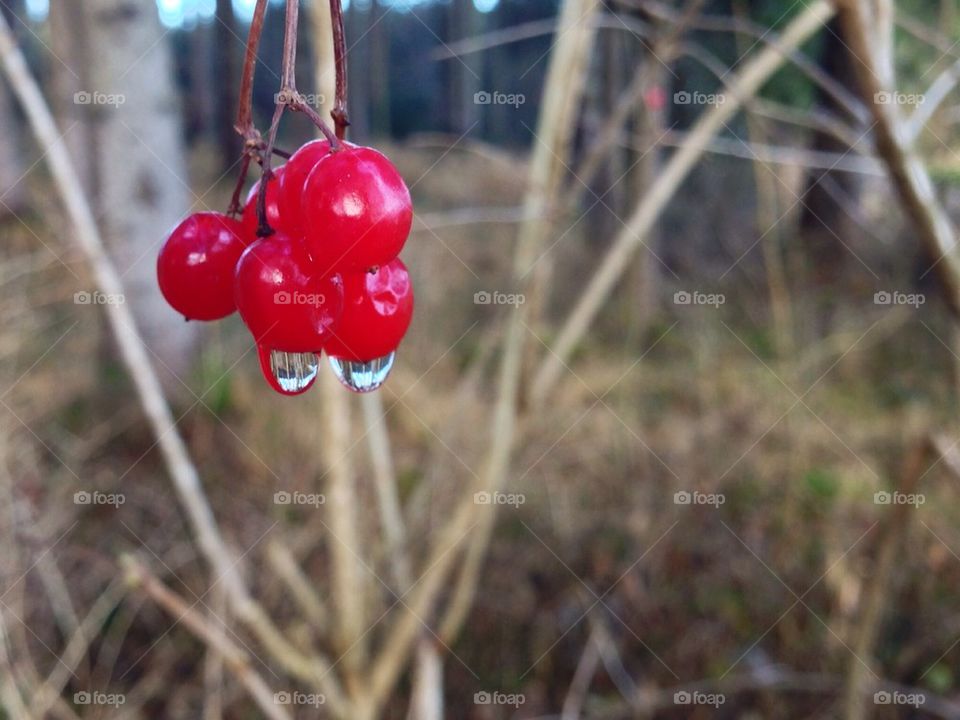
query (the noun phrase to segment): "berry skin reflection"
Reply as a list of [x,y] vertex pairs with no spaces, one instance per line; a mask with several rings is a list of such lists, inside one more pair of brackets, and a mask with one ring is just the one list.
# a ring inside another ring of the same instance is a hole
[[411,322],[414,302],[412,285],[406,267],[397,257],[409,235],[413,216],[410,193],[393,164],[377,150],[342,142],[335,148],[326,140],[317,140],[300,147],[283,167],[275,169],[266,190],[265,214],[274,234],[258,239],[257,200],[260,180],[249,193],[240,220],[209,211],[190,216],[169,235],[158,257],[158,283],[167,302],[189,320],[217,320],[237,311],[256,341],[262,372],[272,388],[283,395],[298,395],[311,387],[318,375],[320,352],[327,353],[331,370],[346,387],[356,392],[369,392],[381,386],[392,368],[396,351]]

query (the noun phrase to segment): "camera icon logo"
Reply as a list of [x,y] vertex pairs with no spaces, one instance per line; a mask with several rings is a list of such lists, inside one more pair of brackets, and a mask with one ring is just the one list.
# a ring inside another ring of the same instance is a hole
[[474,494],[474,503],[478,505],[487,505],[491,504],[492,500],[490,492],[485,491],[479,491]]
[[892,93],[885,91],[881,91],[876,93],[875,92],[874,100],[876,104],[881,105],[890,105],[893,99]]
[[287,505],[291,504],[292,500],[292,494],[286,491],[277,491],[274,495],[274,503],[278,505]]
[[674,303],[678,305],[687,305],[691,304],[692,300],[692,294],[686,291],[678,291],[674,293]]
[[474,94],[474,103],[478,105],[487,105],[491,104],[492,100],[491,92],[483,91],[479,91]]
[[290,292],[286,291],[279,291],[274,294],[274,303],[280,305],[290,305],[292,300]]
[[87,505],[91,504],[92,496],[90,492],[86,491],[78,491],[74,493],[74,503],[78,505]]
[[275,704],[282,705],[289,705],[292,701],[292,697],[290,692],[286,691],[282,691],[274,694],[274,700]]
[[691,504],[692,500],[692,494],[688,491],[679,491],[674,494],[674,503],[678,505],[687,505]]
[[492,698],[490,693],[486,691],[480,691],[475,693],[474,698],[474,704],[485,705],[492,703]]
[[479,291],[474,294],[474,303],[481,305],[487,305],[491,303],[492,299],[491,293],[487,291]]
[[77,105],[88,105],[92,103],[92,94],[88,92],[84,91],[79,91],[74,94],[74,103]]
[[878,305],[890,305],[893,299],[891,293],[887,291],[877,291],[874,296],[874,303]]
[[892,500],[892,494],[887,491],[877,491],[874,495],[874,503],[880,505],[887,505],[891,504]]
[[692,696],[690,692],[686,691],[678,691],[674,693],[674,703],[678,705],[687,705],[691,704],[692,700]]
[[892,696],[890,692],[886,691],[879,691],[874,694],[873,700],[875,704],[880,705],[888,705],[892,703]]
[[74,294],[74,303],[80,305],[88,305],[92,303],[92,294],[86,291],[79,291]]
[[674,94],[674,100],[675,104],[682,105],[688,105],[692,102],[692,98],[691,94],[687,91],[679,91]]

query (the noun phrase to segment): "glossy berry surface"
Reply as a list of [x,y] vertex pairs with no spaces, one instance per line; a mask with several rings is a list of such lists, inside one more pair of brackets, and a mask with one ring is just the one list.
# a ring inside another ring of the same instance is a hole
[[234,274],[236,265],[246,246],[240,222],[220,213],[205,212],[191,215],[172,231],[159,253],[157,264],[158,283],[162,293],[169,304],[189,320],[215,320],[228,316],[236,309],[234,297]]
[[414,300],[412,284],[406,268],[398,258],[378,268],[376,272],[365,272],[344,273],[343,278],[344,306],[342,315],[325,347],[327,354],[332,357],[353,361],[367,362],[384,356],[396,350],[408,328],[412,318]]
[[244,252],[236,268],[235,289],[236,304],[241,316],[257,343],[270,349],[291,352],[316,352],[321,350],[342,310],[342,287],[338,276],[321,276],[313,274],[301,245],[279,232],[269,238],[257,241]]
[[[294,235],[298,234],[298,229],[285,222],[279,207],[280,184],[285,172],[285,166],[273,169],[273,176],[267,187],[266,206],[267,221],[274,230],[281,230]],[[257,197],[262,180],[258,180],[253,186],[248,194],[243,210],[241,220],[243,227],[244,236],[248,244],[257,240],[258,221],[257,212]]]
[[345,146],[321,159],[308,176],[301,197],[301,211],[305,245],[318,268],[324,271],[360,271],[386,264],[397,256],[404,245],[412,224],[412,204],[409,192],[397,170],[387,158],[375,150],[365,147]]
[[310,141],[298,149],[289,159],[285,165],[279,184],[278,201],[278,209],[286,224],[291,227],[303,228],[305,223],[301,213],[301,204],[304,186],[310,174],[319,161],[326,157],[330,152],[330,143],[324,139]]

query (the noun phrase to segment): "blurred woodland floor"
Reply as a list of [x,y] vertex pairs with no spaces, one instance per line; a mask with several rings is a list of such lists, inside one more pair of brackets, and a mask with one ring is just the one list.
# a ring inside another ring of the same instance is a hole
[[[896,484],[906,451],[921,433],[952,428],[957,399],[946,312],[930,291],[921,309],[876,306],[873,292],[905,285],[893,272],[879,282],[850,280],[831,288],[793,287],[797,350],[786,358],[776,353],[760,259],[754,252],[718,286],[714,279],[754,240],[749,207],[727,209],[719,223],[707,215],[711,184],[750,169],[745,162],[710,160],[695,174],[659,229],[679,281],[664,279],[654,320],[641,329],[633,286],[625,285],[577,354],[543,414],[529,419],[507,491],[524,495],[523,504],[502,508],[474,612],[447,668],[446,695],[450,718],[538,717],[561,705],[592,627],[610,634],[629,677],[658,688],[773,668],[829,676],[824,692],[746,690],[729,696],[721,709],[670,706],[655,717],[805,718],[829,716],[849,664],[858,606],[879,541],[878,523],[886,509],[873,495]],[[4,219],[0,293],[3,405],[10,411],[2,426],[4,536],[65,537],[53,550],[75,594],[89,604],[115,577],[114,559],[122,550],[149,551],[184,596],[204,592],[205,576],[124,372],[108,349],[101,313],[71,300],[90,285],[65,237],[61,212],[38,171],[17,219]],[[449,223],[427,231],[420,223],[404,253],[414,277],[419,309],[391,382],[383,389],[404,503],[412,510],[409,535],[422,538],[443,515],[480,462],[489,409],[482,387],[494,368],[488,348],[500,307],[474,305],[473,294],[508,277],[514,226],[500,223]],[[294,529],[295,547],[307,547],[318,536],[324,509],[276,507],[271,497],[278,489],[312,491],[321,476],[316,398],[283,399],[267,390],[238,318],[206,330],[201,362],[182,382],[160,368],[223,531],[239,547],[251,547],[252,585],[281,616],[286,599],[264,566],[262,539],[277,522]],[[960,629],[955,589],[960,583],[960,508],[955,481],[941,464],[921,479],[926,502],[918,509],[897,560],[878,648],[884,678],[955,695]],[[155,718],[199,717],[204,654],[188,632],[176,628],[151,604],[132,599],[117,610],[78,674],[92,683],[147,698]],[[388,151],[413,188],[418,215],[431,222],[462,206],[512,207],[521,194],[524,174],[515,156],[466,144],[453,149],[417,139]],[[25,611],[24,624],[8,628],[37,650],[62,643],[60,608],[42,574],[30,573],[3,602]],[[562,313],[597,250],[582,233],[572,233],[557,256],[554,304]],[[704,221],[721,247],[693,277],[669,234],[692,236]],[[71,494],[87,487],[126,494],[121,508],[76,506]],[[726,294],[720,308],[674,305],[673,292],[698,287]],[[494,689],[525,694],[520,711],[473,704],[474,692]],[[825,338],[808,333],[826,294],[838,310]],[[849,239],[855,251],[871,253],[870,266],[891,268],[883,242]],[[675,492],[722,493],[720,507],[676,505]],[[607,672],[593,689],[614,704],[616,672]],[[322,578],[327,559],[320,552],[303,563],[307,574]],[[225,207],[230,189],[226,183],[206,198],[212,208]],[[874,707],[875,718],[906,717],[883,707]],[[893,241],[897,223],[874,224]],[[193,159],[195,178],[205,165],[202,148]],[[370,497],[364,523],[378,522]],[[370,470],[357,452],[359,477]]]

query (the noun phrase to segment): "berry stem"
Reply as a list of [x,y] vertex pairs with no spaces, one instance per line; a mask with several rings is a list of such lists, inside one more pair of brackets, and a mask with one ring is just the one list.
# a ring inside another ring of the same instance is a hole
[[282,90],[296,90],[296,82],[295,78],[299,20],[299,0],[286,0],[285,30],[281,82]]
[[253,88],[255,68],[257,59],[257,52],[262,34],[268,0],[257,0],[247,40],[240,90],[239,108],[235,127],[236,131],[248,141],[255,136],[259,139],[259,134],[254,126],[252,110],[253,102]]
[[347,88],[348,84],[347,63],[347,55],[345,37],[342,0],[330,0],[331,20],[333,38],[336,74],[336,91],[335,104],[331,114],[334,121],[337,138],[341,140],[345,139],[346,129],[350,125],[347,108]]
[[281,90],[277,99],[278,106],[287,107],[292,111],[304,113],[331,143],[332,147],[339,147],[338,137],[323,120],[317,112],[304,101],[296,86],[296,64],[299,18],[299,0],[287,0],[286,5],[285,30],[282,71],[281,76]]
[[228,214],[232,216],[238,216],[242,211],[241,202],[242,190],[246,180],[252,158],[251,154],[245,151],[241,160],[241,166],[237,182],[229,205]]
[[287,104],[281,101],[277,103],[272,121],[262,162],[262,171],[257,200],[257,209],[258,225],[257,236],[263,238],[274,234],[274,230],[269,224],[266,212],[266,198],[268,185],[274,175],[271,168],[275,141],[280,121]]
[[337,63],[337,107],[332,114],[338,131],[333,131],[314,109],[307,104],[296,88],[296,65],[299,19],[299,0],[286,0],[285,27],[280,91],[277,98],[274,114],[266,143],[253,122],[253,85],[258,49],[263,30],[268,0],[257,0],[246,46],[240,92],[239,108],[235,128],[245,141],[241,168],[228,213],[235,215],[241,212],[241,194],[252,160],[256,159],[263,168],[257,201],[258,237],[267,237],[274,234],[266,216],[266,192],[268,184],[273,175],[271,168],[273,154],[289,159],[290,154],[274,147],[280,121],[286,109],[304,113],[317,127],[335,149],[339,147],[346,125],[345,95],[346,89],[345,46],[343,35],[342,12],[339,0],[331,0],[331,7],[335,14],[334,29]]

